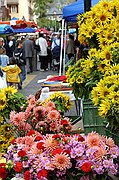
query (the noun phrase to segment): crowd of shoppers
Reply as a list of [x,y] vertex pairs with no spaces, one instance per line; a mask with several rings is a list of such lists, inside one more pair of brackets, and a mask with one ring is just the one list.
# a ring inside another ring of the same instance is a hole
[[[3,80],[7,82],[7,85],[12,84],[13,84],[19,88],[17,89],[22,89],[22,85],[25,80],[27,76],[25,75],[32,73],[34,70],[47,71],[50,69],[59,71],[60,62],[61,42],[61,35],[59,31],[57,34],[48,35],[44,35],[41,31],[38,36],[33,38],[29,37],[29,35],[26,35],[26,37],[21,37],[20,40],[16,38],[13,34],[6,36],[6,40],[1,37],[0,38],[0,67],[1,67],[0,71],[2,71],[2,75],[0,76]],[[75,54],[78,54],[78,59],[83,56],[86,57],[87,50],[89,49],[87,46],[85,47],[80,44],[75,38],[74,40],[74,35],[68,34],[67,33],[67,37],[65,45],[67,58],[69,60],[72,58],[74,58]],[[14,80],[9,78],[9,74],[12,78],[14,76],[19,78],[14,78]],[[40,63],[40,69],[37,68],[37,65],[39,61]],[[85,53],[81,54],[82,50],[86,49]],[[63,47],[64,49],[64,44]]]

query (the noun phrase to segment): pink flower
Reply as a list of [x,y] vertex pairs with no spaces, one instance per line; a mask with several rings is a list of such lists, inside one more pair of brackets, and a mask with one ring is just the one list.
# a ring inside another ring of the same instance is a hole
[[42,106],[36,106],[38,107],[34,108],[34,113],[35,117],[43,117],[45,113],[44,112],[44,107]]
[[52,151],[57,148],[59,148],[59,144],[57,140],[52,137],[52,135],[49,135],[49,138],[48,136],[44,142],[44,146],[46,149],[47,150]]
[[52,159],[52,163],[55,167],[56,168],[60,170],[61,171],[71,168],[70,156],[69,158],[68,154],[62,153],[58,154],[56,154]]
[[48,101],[45,105],[46,109],[47,107],[54,108],[55,108],[55,106],[54,102],[50,101]]
[[25,113],[23,112],[16,113],[16,115],[14,112],[10,114],[10,123],[16,126],[20,126],[18,125],[22,122],[25,122],[26,121],[25,117]]
[[90,133],[87,135],[86,141],[88,146],[91,147],[95,146],[99,146],[101,139],[100,135],[98,133],[94,132]]
[[48,113],[47,118],[53,121],[54,121],[60,118],[60,114],[57,110],[53,110]]
[[56,131],[57,129],[58,124],[56,122],[52,122],[50,125],[50,130],[52,131]]

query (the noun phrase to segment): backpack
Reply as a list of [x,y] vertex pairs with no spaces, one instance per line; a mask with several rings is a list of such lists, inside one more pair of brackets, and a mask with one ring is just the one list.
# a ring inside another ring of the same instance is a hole
[[20,51],[14,51],[13,55],[16,61],[16,64],[19,66],[25,65],[24,60],[22,57],[23,56],[22,49],[18,50]]
[[[53,58],[59,58],[60,56],[60,49],[61,49],[60,45],[57,45],[56,40],[55,38],[54,41],[54,42],[56,46],[53,48],[52,52]],[[60,41],[60,43],[61,43],[61,42]]]

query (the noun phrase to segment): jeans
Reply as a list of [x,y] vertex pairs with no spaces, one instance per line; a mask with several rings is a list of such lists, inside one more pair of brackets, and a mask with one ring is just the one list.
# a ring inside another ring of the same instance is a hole
[[20,78],[20,82],[22,83],[26,78],[26,70],[25,65],[23,65],[19,67],[21,69]]

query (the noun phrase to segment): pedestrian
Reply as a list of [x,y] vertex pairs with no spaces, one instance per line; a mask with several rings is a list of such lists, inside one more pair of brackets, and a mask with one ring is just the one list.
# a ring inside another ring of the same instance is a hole
[[0,67],[0,89],[7,87],[6,81],[5,81],[3,77],[3,73]]
[[39,56],[41,64],[40,65],[40,71],[42,71],[46,70],[47,72],[48,68],[48,61],[47,54],[48,56],[47,49],[48,47],[47,40],[44,38],[43,33],[39,33],[39,37],[36,41],[36,46],[37,44],[40,48]]
[[34,50],[33,41],[29,39],[29,37],[27,34],[26,38],[23,43],[23,48],[25,55],[26,64],[27,74],[34,72],[33,71],[33,52]]
[[12,35],[10,35],[9,38],[10,39],[7,45],[7,54],[9,57],[13,57],[13,53],[15,49],[16,44],[16,40],[14,36]]
[[53,39],[51,47],[52,51],[52,67],[53,65],[55,69],[56,66],[58,70],[59,69],[60,61],[60,57],[61,43],[61,34],[58,32],[57,36]]
[[68,38],[66,44],[66,53],[68,56],[69,61],[72,57],[74,57],[75,50],[74,45],[74,36],[70,34],[68,34]]
[[6,77],[7,85],[10,86],[16,86],[14,87],[18,88],[18,84],[20,83],[20,79],[19,75],[21,71],[19,67],[17,65],[16,61],[14,57],[11,57],[9,60],[9,65],[5,67],[1,68],[3,72],[6,72]]
[[0,41],[0,55],[6,54],[6,49],[4,47],[4,40],[1,36]]
[[17,64],[21,70],[19,77],[20,75],[20,83],[18,85],[18,89],[22,89],[22,85],[24,81],[26,78],[26,69],[25,65],[26,67],[25,54],[23,48],[23,44],[22,40],[18,40],[17,43],[16,47],[14,51],[14,57],[16,60]]

